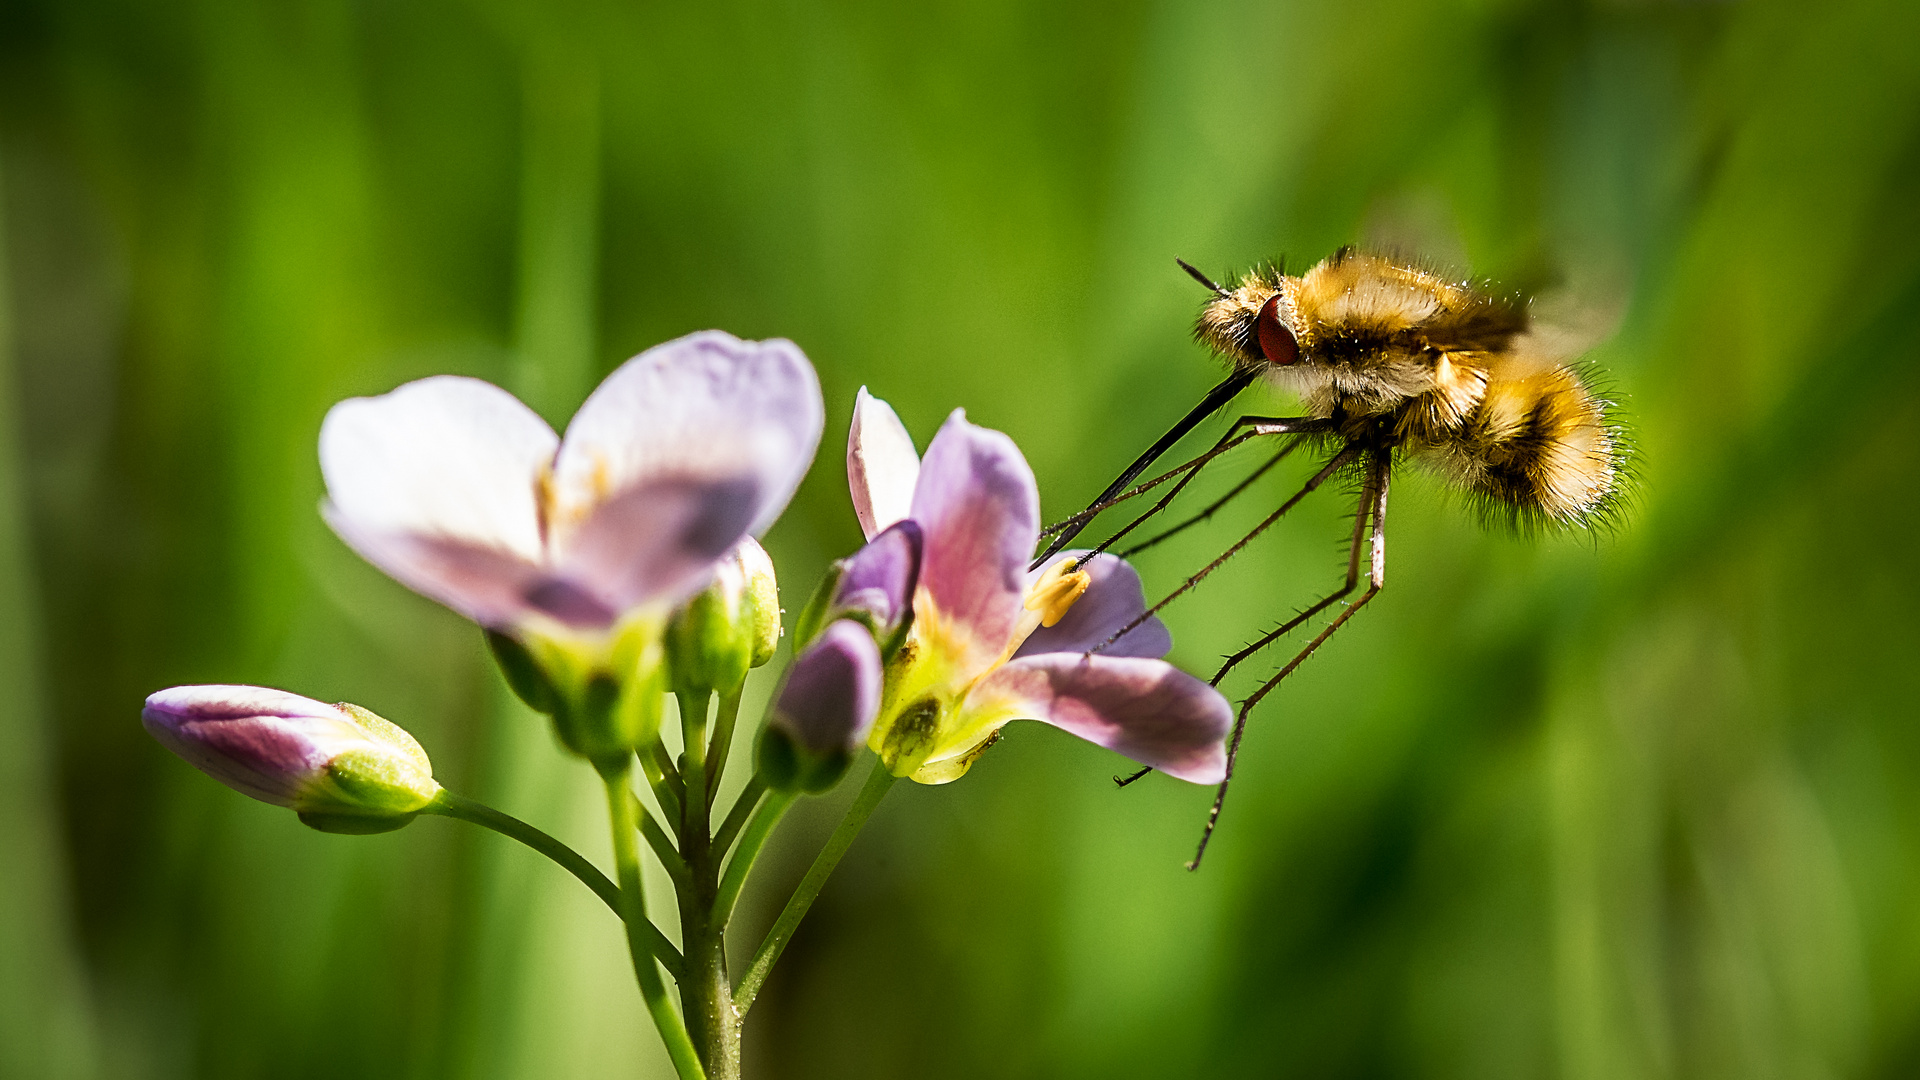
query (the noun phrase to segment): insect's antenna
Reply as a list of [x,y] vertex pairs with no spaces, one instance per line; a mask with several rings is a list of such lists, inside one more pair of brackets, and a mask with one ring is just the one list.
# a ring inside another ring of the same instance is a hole
[[[1239,370],[1209,391],[1204,398],[1166,433],[1144,452],[1089,505],[1105,502],[1122,491],[1153,463],[1196,426],[1222,408],[1257,376],[1258,368]],[[1061,550],[1085,528],[1091,517],[1061,532],[1033,562],[1035,569]]]
[[1176,257],[1176,262],[1181,268],[1198,282],[1221,298],[1227,298],[1229,295],[1228,291],[1208,278],[1204,273],[1182,259]]

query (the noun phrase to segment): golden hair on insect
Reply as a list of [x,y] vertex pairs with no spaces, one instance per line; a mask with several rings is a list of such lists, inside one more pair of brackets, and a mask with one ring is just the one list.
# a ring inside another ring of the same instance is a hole
[[1533,333],[1525,304],[1404,261],[1345,248],[1296,277],[1269,269],[1255,271],[1205,305],[1195,326],[1195,336],[1241,371],[1251,371],[1298,395],[1311,416],[1334,421],[1343,435],[1375,428],[1409,457],[1430,467],[1474,498],[1489,516],[1509,516],[1521,524],[1585,526],[1605,519],[1618,497],[1624,448],[1609,402],[1593,391],[1584,373]]

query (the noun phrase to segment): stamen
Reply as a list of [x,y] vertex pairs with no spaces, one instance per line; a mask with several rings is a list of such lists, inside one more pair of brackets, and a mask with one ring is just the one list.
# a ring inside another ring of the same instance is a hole
[[972,680],[974,684],[1008,662],[1036,629],[1055,626],[1090,586],[1091,576],[1086,570],[1076,568],[1077,560],[1067,556],[1054,563],[1031,586],[1023,603],[1026,612],[1015,626],[1008,642],[1000,656]]
[[1027,611],[1039,613],[1041,626],[1050,628],[1059,622],[1091,584],[1090,574],[1083,569],[1077,569],[1077,560],[1069,558],[1061,560],[1047,569],[1031,588],[1023,606]]

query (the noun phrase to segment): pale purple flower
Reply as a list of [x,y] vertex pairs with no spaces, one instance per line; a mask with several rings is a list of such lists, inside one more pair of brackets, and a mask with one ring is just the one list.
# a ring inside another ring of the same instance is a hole
[[637,609],[662,611],[700,591],[718,563],[743,538],[763,532],[784,508],[812,459],[824,418],[816,376],[800,349],[785,340],[749,342],[709,330],[657,346],[629,360],[593,391],[559,439],[539,416],[501,388],[476,379],[444,375],[410,383],[379,397],[344,400],[330,411],[320,433],[320,459],[328,490],[325,519],[350,546],[399,581],[493,630],[598,635]]
[[1159,659],[1172,645],[1165,626],[1151,617],[1095,654],[1087,654],[1146,610],[1138,576],[1123,560],[1103,553],[1075,574],[1065,573],[1078,553],[1066,552],[1038,571],[1027,571],[1038,537],[1038,492],[1031,471],[1015,444],[1003,434],[969,424],[956,410],[930,444],[923,462],[891,407],[861,389],[849,438],[848,469],[855,511],[870,538],[901,519],[916,523],[925,540],[914,599],[915,621],[906,649],[887,674],[885,696],[869,742],[892,772],[926,783],[943,783],[962,775],[1010,720],[1041,720],[1182,779],[1213,784],[1225,775],[1224,739],[1231,725],[1231,707],[1215,689]]
[[150,695],[142,711],[143,725],[160,743],[208,775],[250,797],[312,815],[391,819],[408,816],[430,803],[440,791],[426,753],[406,731],[364,709],[348,704],[330,705],[281,690],[241,685],[178,686]]

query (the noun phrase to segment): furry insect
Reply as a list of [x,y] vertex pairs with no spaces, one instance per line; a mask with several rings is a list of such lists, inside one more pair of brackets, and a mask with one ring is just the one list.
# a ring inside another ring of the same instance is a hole
[[[1121,554],[1133,554],[1201,522],[1302,444],[1324,447],[1330,455],[1301,489],[1238,541],[1137,620],[1136,624],[1192,588],[1330,478],[1345,471],[1358,477],[1359,495],[1344,585],[1229,657],[1211,681],[1216,685],[1240,664],[1318,615],[1359,587],[1365,553],[1367,587],[1274,675],[1240,704],[1230,745],[1228,765],[1190,869],[1198,866],[1221,812],[1247,718],[1253,708],[1381,590],[1385,582],[1385,505],[1396,462],[1411,461],[1427,466],[1470,497],[1485,516],[1507,519],[1525,528],[1580,528],[1607,520],[1618,503],[1625,449],[1611,403],[1592,391],[1584,374],[1532,327],[1525,304],[1387,256],[1357,252],[1349,247],[1294,277],[1274,268],[1251,273],[1229,290],[1182,261],[1179,265],[1214,294],[1197,319],[1194,336],[1230,364],[1233,373],[1138,459],[1085,510],[1051,528],[1054,540],[1035,566],[1061,549],[1104,509],[1171,480],[1178,482],[1150,508],[1094,550],[1103,551],[1166,508],[1212,459],[1252,438],[1281,437],[1281,448],[1260,468],[1208,508]],[[1207,453],[1131,490],[1127,489],[1152,462],[1256,379],[1264,378],[1300,397],[1307,415],[1294,417],[1245,416]]]

